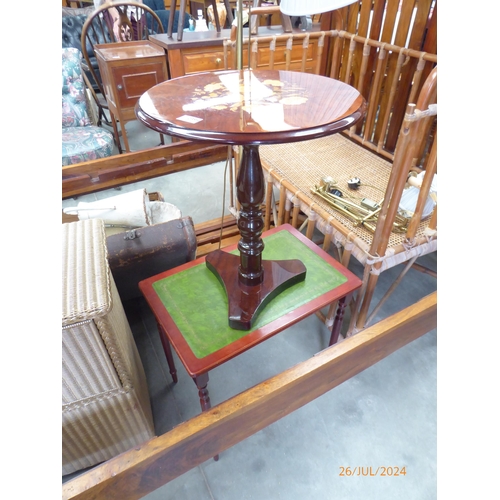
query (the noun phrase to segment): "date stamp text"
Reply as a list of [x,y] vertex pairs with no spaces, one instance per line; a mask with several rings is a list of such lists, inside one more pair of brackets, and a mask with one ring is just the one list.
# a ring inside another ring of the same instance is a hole
[[380,466],[376,467],[368,466],[357,466],[353,467],[347,466],[348,467],[340,466],[339,469],[339,476],[349,477],[358,476],[372,477],[377,476],[388,476],[392,477],[401,476],[406,476],[406,466],[401,467],[397,466]]

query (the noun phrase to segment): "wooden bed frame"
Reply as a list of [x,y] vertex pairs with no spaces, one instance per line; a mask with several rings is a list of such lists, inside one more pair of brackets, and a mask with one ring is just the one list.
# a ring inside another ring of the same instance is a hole
[[139,499],[212,457],[231,447],[339,385],[414,340],[437,327],[437,291],[411,306],[336,345],[326,349],[309,359],[179,425],[172,430],[118,456],[63,484],[62,495],[63,500],[118,499]]

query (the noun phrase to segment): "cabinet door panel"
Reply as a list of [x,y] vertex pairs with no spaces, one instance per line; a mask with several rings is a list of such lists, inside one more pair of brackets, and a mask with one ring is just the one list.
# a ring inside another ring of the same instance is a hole
[[134,106],[140,96],[152,87],[165,80],[163,66],[161,62],[146,64],[140,66],[126,67],[114,67],[113,71],[117,92],[117,100],[122,108],[129,108]]

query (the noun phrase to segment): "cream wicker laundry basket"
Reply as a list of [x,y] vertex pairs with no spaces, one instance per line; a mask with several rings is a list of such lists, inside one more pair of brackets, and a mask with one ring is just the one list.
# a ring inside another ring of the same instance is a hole
[[135,342],[112,276],[108,266],[104,224],[102,220],[91,219],[62,225],[62,474],[65,475],[103,462],[153,437],[154,429],[148,390],[144,371]]

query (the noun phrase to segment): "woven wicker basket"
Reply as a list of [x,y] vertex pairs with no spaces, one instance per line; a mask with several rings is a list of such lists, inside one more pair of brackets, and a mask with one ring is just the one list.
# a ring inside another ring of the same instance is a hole
[[103,220],[91,219],[62,225],[62,474],[65,475],[107,460],[153,437],[154,428],[148,390],[144,370],[111,273],[108,267]]

